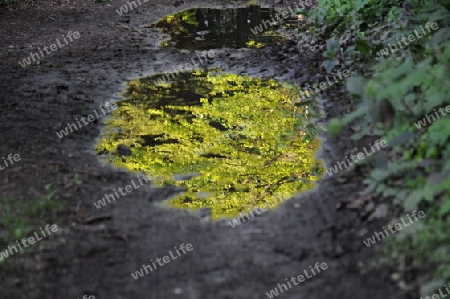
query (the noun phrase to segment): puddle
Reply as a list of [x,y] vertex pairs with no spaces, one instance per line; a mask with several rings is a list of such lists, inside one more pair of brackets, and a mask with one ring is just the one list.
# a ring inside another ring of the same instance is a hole
[[[263,80],[232,74],[206,73],[198,71],[193,73],[182,73],[171,83],[156,83],[159,75],[139,79],[129,82],[125,98],[109,119],[108,124],[97,147],[97,151],[111,153],[106,158],[114,165],[135,172],[141,172],[160,178],[153,182],[159,185],[171,184],[185,188],[186,192],[171,200],[169,204],[177,207],[194,209],[208,207],[212,208],[213,219],[236,216],[241,212],[264,206],[274,206],[297,193],[314,187],[314,183],[323,173],[322,163],[313,159],[320,144],[318,137],[319,128],[311,122],[320,112],[309,102],[298,102],[295,87],[272,80]],[[131,156],[118,156],[116,147],[122,143],[131,149]]]
[[281,27],[281,23],[274,18],[277,13],[274,9],[252,5],[247,7],[234,9],[218,9],[202,8],[186,10],[176,14],[168,16],[152,26],[160,28],[166,33],[171,35],[171,40],[163,45],[166,46],[173,46],[179,49],[198,50],[203,50],[226,47],[231,48],[254,47],[258,48],[284,39],[275,30]]

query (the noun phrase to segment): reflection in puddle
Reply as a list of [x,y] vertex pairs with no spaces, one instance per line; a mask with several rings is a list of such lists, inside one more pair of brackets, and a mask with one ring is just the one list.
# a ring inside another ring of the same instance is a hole
[[[276,14],[276,10],[253,5],[244,8],[230,9],[218,9],[200,8],[187,10],[164,18],[153,26],[155,27],[162,28],[164,32],[172,36],[171,44],[180,49],[199,50],[227,47],[231,48],[254,47],[260,47],[270,43],[282,40],[282,38],[275,30],[279,28],[281,24],[275,24],[270,21]],[[254,29],[264,23],[268,29],[263,33],[259,32]]]
[[[173,83],[154,85],[155,76],[134,80],[129,83],[125,98],[109,120],[108,129],[103,135],[97,150],[111,152],[109,159],[114,165],[134,171],[154,174],[161,178],[156,184],[170,184],[186,188],[186,192],[171,201],[172,205],[184,208],[212,207],[213,219],[223,216],[230,217],[259,206],[268,206],[278,201],[281,195],[286,198],[300,191],[314,187],[314,182],[323,172],[322,165],[313,158],[320,143],[317,137],[319,129],[310,121],[319,114],[313,105],[295,102],[295,87],[270,80],[266,81],[232,74],[194,73],[181,73]],[[124,144],[131,148],[131,156],[121,157],[116,154],[118,144]]]

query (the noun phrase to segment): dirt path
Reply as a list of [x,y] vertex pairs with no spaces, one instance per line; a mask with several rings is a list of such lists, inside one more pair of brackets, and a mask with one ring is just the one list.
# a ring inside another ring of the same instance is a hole
[[[101,128],[101,122],[93,123],[60,140],[55,133],[63,125],[113,99],[122,91],[126,80],[167,70],[168,66],[189,60],[194,54],[171,50],[161,50],[154,46],[160,35],[157,31],[143,26],[166,14],[190,7],[232,7],[245,1],[193,1],[178,8],[152,0],[121,18],[115,11],[124,1],[83,4],[79,1],[54,5],[45,2],[42,6],[0,11],[0,70],[1,132],[0,154],[20,153],[22,160],[16,167],[0,172],[0,193],[30,200],[43,194],[45,185],[54,182],[61,197],[66,203],[67,211],[57,219],[48,219],[60,227],[59,232],[39,247],[39,251],[16,260],[25,266],[0,275],[1,299],[30,298],[80,298],[84,295],[93,295],[97,298],[231,298],[267,298],[266,293],[292,276],[297,276],[317,262],[328,264],[328,269],[301,284],[283,292],[279,298],[310,298],[405,298],[388,279],[388,269],[366,275],[359,274],[357,262],[371,260],[373,252],[364,246],[362,233],[372,232],[382,224],[368,224],[355,212],[336,208],[344,201],[357,197],[363,186],[356,172],[344,183],[331,179],[322,180],[316,190],[290,200],[274,211],[269,211],[233,229],[224,222],[212,222],[200,212],[192,213],[164,208],[156,205],[177,191],[172,188],[159,189],[144,187],[100,210],[95,209],[92,203],[114,188],[128,184],[135,176],[101,164],[92,148]],[[238,73],[250,73],[269,78],[274,76],[292,83],[300,84],[317,78],[321,53],[299,53],[293,42],[260,50],[260,59],[254,50],[219,50],[212,66],[221,66]],[[29,54],[28,46],[41,47],[54,43],[55,38],[70,31],[78,31],[82,36],[69,45],[43,58],[40,64],[22,68],[17,63]],[[137,280],[129,275],[157,257],[162,257],[182,243],[192,244],[193,250]],[[330,161],[338,161],[350,148],[366,146],[365,140],[357,144],[347,138],[347,132],[340,138],[326,141],[324,153]],[[346,113],[351,105],[337,85],[326,91],[332,100],[324,104],[328,117]]]

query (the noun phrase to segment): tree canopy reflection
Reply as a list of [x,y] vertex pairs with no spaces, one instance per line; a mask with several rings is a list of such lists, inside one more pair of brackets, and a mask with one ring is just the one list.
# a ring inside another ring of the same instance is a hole
[[[214,218],[235,216],[240,212],[279,201],[280,194],[289,195],[312,188],[315,180],[324,172],[321,163],[313,158],[320,143],[317,136],[319,130],[311,121],[318,113],[314,106],[297,104],[294,87],[271,80],[266,81],[232,74],[214,74],[197,72],[181,74],[173,83],[155,85],[154,76],[130,82],[124,100],[109,120],[108,126],[97,148],[113,153],[119,144],[124,144],[132,148],[132,156],[122,157],[112,154],[109,159],[114,165],[138,172],[152,173],[159,177],[158,184],[170,184],[185,187],[187,192],[170,201],[172,205],[184,208],[212,207]],[[173,180],[175,174],[200,174],[189,179]]]

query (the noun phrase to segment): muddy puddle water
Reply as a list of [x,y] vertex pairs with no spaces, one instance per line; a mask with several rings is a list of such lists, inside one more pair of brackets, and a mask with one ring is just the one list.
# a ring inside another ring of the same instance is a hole
[[[109,153],[108,160],[116,166],[135,172],[143,172],[152,177],[157,177],[154,183],[159,186],[170,184],[184,188],[185,192],[170,201],[173,206],[192,209],[211,207],[214,220],[223,217],[232,217],[256,207],[272,207],[297,193],[314,187],[314,182],[323,172],[322,165],[313,158],[320,144],[317,135],[319,130],[311,121],[319,114],[314,107],[299,101],[294,87],[271,80],[266,81],[232,74],[208,73],[198,71],[193,73],[181,73],[170,83],[156,83],[159,76],[148,77],[129,82],[124,101],[119,103],[119,109],[113,113],[97,147],[98,151]],[[119,156],[116,149],[121,143],[131,149],[131,156]]]
[[167,46],[173,46],[179,49],[200,50],[228,47],[228,48],[259,47],[282,40],[282,38],[275,30],[281,26],[280,18],[276,19],[277,12],[273,9],[253,5],[248,7],[233,9],[220,9],[200,8],[187,10],[164,18],[153,26],[160,28],[166,33],[171,35],[171,40],[164,45]]

